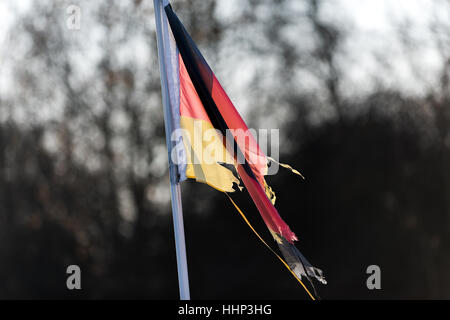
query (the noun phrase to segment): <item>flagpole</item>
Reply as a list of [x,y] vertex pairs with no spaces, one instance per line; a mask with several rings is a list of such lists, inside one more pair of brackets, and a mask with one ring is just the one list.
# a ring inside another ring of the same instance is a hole
[[180,300],[190,300],[189,283],[188,276],[186,252],[185,238],[183,217],[180,185],[178,182],[176,168],[171,157],[172,149],[171,136],[172,130],[171,111],[169,103],[169,95],[167,85],[167,79],[166,68],[164,60],[162,28],[161,21],[161,14],[162,0],[154,0],[154,7],[156,27],[158,52],[160,71],[161,85],[164,115],[166,142],[168,151],[170,184],[172,209],[176,249],[177,265]]

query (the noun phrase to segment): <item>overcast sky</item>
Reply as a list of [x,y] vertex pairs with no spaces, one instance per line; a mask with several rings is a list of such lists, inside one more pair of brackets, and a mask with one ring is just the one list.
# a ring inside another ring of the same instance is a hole
[[[368,76],[378,73],[380,67],[374,59],[374,54],[384,54],[388,51],[392,57],[390,62],[394,69],[395,78],[389,79],[381,79],[389,86],[400,86],[406,90],[421,93],[424,89],[421,83],[417,82],[417,74],[422,75],[430,84],[435,78],[435,72],[441,68],[440,61],[428,32],[430,24],[436,18],[445,21],[450,21],[450,5],[442,6],[443,0],[327,0],[323,13],[323,18],[345,25],[350,33],[344,48],[349,52],[358,52],[354,55],[347,55],[351,58],[341,63],[346,69],[348,94],[371,87],[369,83],[374,80]],[[14,20],[18,12],[25,12],[33,0],[1,0],[0,5],[0,58],[2,62],[0,66],[0,93],[5,91],[8,85],[9,74],[4,55],[8,48],[4,44],[8,30],[14,30]],[[415,39],[423,46],[416,52],[411,57],[417,65],[414,69],[416,74],[411,74],[410,61],[404,61],[404,48],[400,46],[394,26],[406,22],[410,22],[410,28]],[[233,76],[227,74],[221,78],[232,97],[239,100],[245,98],[243,87],[243,76],[237,73],[233,75],[241,80],[239,87],[233,86]],[[218,11],[225,16],[230,15],[239,10],[242,0],[224,0],[219,2]],[[78,3],[78,1],[61,1],[61,6]],[[66,20],[65,9],[61,7],[62,19]],[[252,61],[252,57],[244,58],[241,62],[244,66],[245,60]],[[216,71],[221,71],[220,67],[213,67]],[[173,2],[176,9],[176,0]]]

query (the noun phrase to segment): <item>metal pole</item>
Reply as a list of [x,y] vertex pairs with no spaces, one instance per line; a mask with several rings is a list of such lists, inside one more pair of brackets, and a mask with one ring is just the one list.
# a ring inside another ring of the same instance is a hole
[[158,53],[160,70],[161,86],[164,114],[166,141],[168,151],[171,199],[176,247],[177,266],[179,286],[180,300],[190,300],[189,283],[188,276],[186,252],[185,238],[181,198],[181,193],[180,186],[177,180],[177,174],[175,166],[171,157],[172,150],[171,135],[172,131],[171,112],[169,101],[169,94],[167,86],[167,80],[166,69],[164,59],[164,48],[162,32],[161,17],[162,0],[154,0],[155,22],[156,20],[157,41]]

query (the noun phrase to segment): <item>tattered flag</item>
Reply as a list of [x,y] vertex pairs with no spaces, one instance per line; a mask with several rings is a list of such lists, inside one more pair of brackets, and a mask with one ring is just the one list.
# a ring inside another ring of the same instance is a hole
[[[301,281],[302,277],[307,278],[313,287],[312,278],[326,284],[322,271],[312,266],[293,244],[298,239],[280,216],[274,205],[275,195],[264,179],[268,171],[268,163],[275,160],[267,157],[263,152],[192,39],[172,9],[169,3],[164,0],[161,4],[162,8],[161,13],[164,60],[166,67],[172,126],[174,130],[172,136],[174,162],[176,162],[179,181],[191,178],[209,185],[227,194],[235,191],[236,186],[240,189],[241,179],[279,248],[285,260],[279,257],[257,233],[231,198],[233,204],[258,237],[276,254],[308,292],[313,297]],[[237,176],[223,164],[235,166]],[[280,164],[297,174],[301,175],[298,171],[287,165]],[[205,149],[207,155],[212,155],[212,162],[205,158]]]

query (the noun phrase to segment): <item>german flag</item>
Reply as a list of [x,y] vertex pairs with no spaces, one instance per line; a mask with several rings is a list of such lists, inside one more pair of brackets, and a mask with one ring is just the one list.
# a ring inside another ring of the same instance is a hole
[[[224,90],[192,39],[172,9],[168,1],[162,0],[160,10],[162,25],[164,59],[170,107],[170,119],[173,130],[171,139],[173,144],[172,161],[176,164],[179,182],[191,178],[211,186],[218,190],[226,193],[245,221],[266,246],[276,255],[304,287],[310,296],[314,298],[302,281],[302,277],[307,278],[314,289],[312,278],[326,284],[321,270],[312,266],[293,244],[297,237],[283,220],[274,206],[275,195],[264,179],[267,174],[270,160],[262,151],[257,142]],[[242,181],[282,253],[283,259],[265,242],[251,225],[245,216],[228,194],[235,191],[235,187],[242,189],[240,185]],[[236,176],[231,169],[235,168]]]

